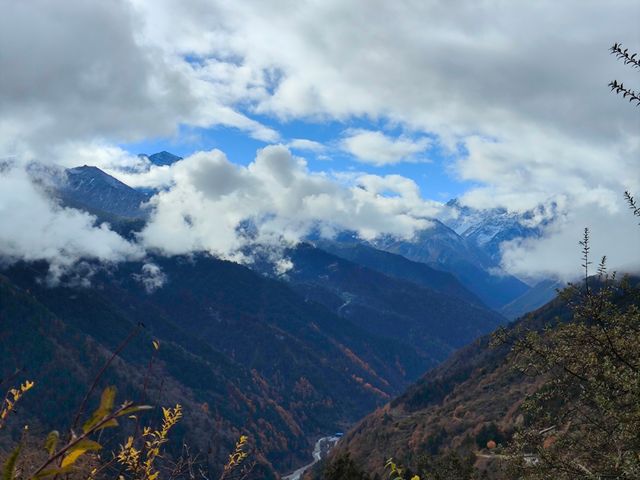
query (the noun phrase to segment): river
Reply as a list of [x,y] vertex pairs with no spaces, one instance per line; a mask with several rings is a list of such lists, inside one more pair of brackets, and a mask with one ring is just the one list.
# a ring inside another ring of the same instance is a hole
[[290,474],[282,477],[282,480],[300,480],[305,472],[314,466],[317,462],[326,457],[329,451],[334,447],[341,437],[342,436],[333,436],[321,437],[315,444],[313,452],[313,461]]

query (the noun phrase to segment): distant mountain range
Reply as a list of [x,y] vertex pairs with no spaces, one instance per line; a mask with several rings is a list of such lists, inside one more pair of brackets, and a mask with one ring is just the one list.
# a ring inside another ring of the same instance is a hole
[[377,249],[365,243],[358,241],[342,241],[315,239],[312,244],[325,251],[355,263],[392,277],[402,280],[455,297],[460,298],[469,303],[477,305],[483,305],[481,300],[459,282],[453,274],[431,267],[424,263],[412,261],[400,255]]
[[[497,208],[481,210],[461,205],[457,199],[453,199],[446,204],[448,208],[441,219],[451,229],[480,249],[494,261],[499,262],[501,257],[500,246],[505,242],[520,238],[538,237],[541,233],[541,228],[554,219],[554,212],[547,211],[541,207],[537,213],[533,211],[520,212],[510,212],[503,208]],[[542,219],[533,221],[537,214]]]
[[438,220],[432,220],[432,226],[417,233],[416,237],[410,241],[397,239],[392,237],[384,237],[372,242],[376,248],[400,255],[412,261],[426,264],[432,267],[452,273],[465,287],[476,295],[488,306],[496,309],[514,300],[529,289],[528,285],[516,278],[510,275],[499,273],[499,263],[490,257],[474,244],[461,236]]
[[[367,243],[345,232],[332,240],[313,238],[285,252],[294,265],[285,275],[275,276],[267,263],[257,261],[251,269],[202,254],[185,257],[150,256],[143,262],[128,262],[99,269],[88,261],[84,267],[91,273],[91,287],[74,287],[73,278],[65,278],[64,286],[46,287],[39,281],[48,267],[43,264],[18,264],[0,269],[0,358],[12,360],[3,367],[26,366],[37,378],[46,397],[72,408],[83,384],[104,358],[140,321],[147,326],[110,376],[130,396],[140,395],[139,377],[149,356],[151,337],[161,341],[157,378],[165,382],[164,400],[187,399],[182,403],[197,411],[187,423],[193,442],[203,448],[204,430],[216,424],[218,449],[213,453],[221,458],[241,430],[255,438],[264,479],[302,464],[315,436],[342,430],[375,407],[384,404],[458,348],[487,333],[507,320],[495,310],[502,308],[510,315],[537,306],[547,298],[549,285],[532,290],[515,277],[495,273],[500,263],[477,242],[482,234],[461,235],[437,219],[411,241],[385,237]],[[84,165],[56,175],[50,189],[64,205],[85,210],[127,237],[144,226],[150,212],[146,206],[151,194],[130,187],[95,167]],[[66,412],[64,408],[52,417],[33,403],[24,409],[45,428],[58,427]],[[146,157],[153,165],[169,165],[181,159],[165,151]],[[74,377],[68,389],[56,394],[58,372]],[[513,235],[513,224],[510,232],[496,233],[491,239]]]
[[[425,264],[436,270],[450,273],[470,292],[491,308],[498,309],[512,302],[529,290],[529,286],[515,277],[500,273],[499,260],[492,253],[498,243],[514,236],[521,230],[527,235],[534,235],[533,231],[521,226],[517,218],[505,212],[492,212],[485,224],[477,221],[483,217],[476,211],[463,208],[454,226],[460,230],[465,226],[466,238],[435,218],[431,227],[422,231],[412,241],[400,241],[392,237],[383,237],[370,244],[373,248],[402,256],[416,263]],[[59,188],[58,195],[67,205],[87,210],[107,221],[144,220],[149,211],[143,207],[150,194],[131,188],[95,167],[84,166],[67,170],[67,182]],[[182,159],[168,152],[161,152],[147,157],[154,164],[167,165]],[[334,249],[340,245],[369,244],[344,236],[334,242]],[[490,224],[493,236],[483,243],[479,239],[486,240],[487,235],[478,233],[488,229]],[[404,269],[400,268],[395,271],[395,277]],[[503,225],[503,230],[498,229],[497,225]],[[450,206],[456,205],[450,201]]]
[[[462,288],[459,284],[460,296],[454,296],[437,289],[421,285],[382,273],[378,270],[350,261],[317,248],[304,244],[287,252],[294,266],[287,276],[292,287],[307,299],[321,304],[372,334],[397,340],[410,347],[431,366],[442,361],[455,349],[494,329],[505,320],[481,304],[474,304],[462,298]],[[438,272],[436,279],[446,275]],[[466,291],[468,299],[474,297]]]

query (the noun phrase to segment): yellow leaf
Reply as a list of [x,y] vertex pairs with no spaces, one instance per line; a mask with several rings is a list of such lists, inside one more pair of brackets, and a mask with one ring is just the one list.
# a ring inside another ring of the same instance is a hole
[[59,440],[59,433],[57,430],[53,430],[48,434],[46,438],[44,447],[48,454],[51,456],[55,450],[58,442]]
[[152,343],[155,350],[159,350],[160,344],[158,340],[153,340]]
[[24,384],[21,385],[21,390],[23,393],[31,389],[35,384],[35,382],[27,380],[26,380]]
[[84,454],[88,451],[94,451],[99,450],[103,447],[100,444],[92,440],[84,439],[79,442],[71,448],[67,454],[63,459],[61,465],[62,468],[72,465]]
[[113,408],[114,403],[117,390],[115,386],[110,386],[105,388],[103,392],[102,392],[100,404],[98,408],[87,421],[83,426],[83,432],[88,432],[106,416],[110,414]]
[[15,468],[17,461],[19,455],[23,444],[19,444],[8,457],[4,464],[3,471],[3,477],[2,475],[3,480],[13,480],[15,477]]

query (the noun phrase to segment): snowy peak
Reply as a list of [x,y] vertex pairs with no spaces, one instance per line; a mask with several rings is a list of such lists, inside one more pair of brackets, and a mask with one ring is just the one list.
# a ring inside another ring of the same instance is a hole
[[511,212],[503,208],[480,210],[461,205],[455,198],[447,203],[448,211],[440,220],[464,238],[479,248],[496,262],[500,262],[500,244],[518,238],[526,238],[540,236],[542,227],[552,221],[554,214],[553,208],[547,209],[541,206],[536,209],[521,213]]
[[433,268],[443,270],[451,273],[469,290],[480,298],[484,303],[492,308],[498,308],[512,301],[528,290],[528,286],[513,276],[505,275],[493,275],[493,270],[498,269],[499,263],[491,258],[469,240],[461,236],[438,220],[433,220],[432,226],[417,233],[411,241],[394,239],[390,237],[380,239],[374,242],[375,247],[404,257],[415,262],[425,263]]

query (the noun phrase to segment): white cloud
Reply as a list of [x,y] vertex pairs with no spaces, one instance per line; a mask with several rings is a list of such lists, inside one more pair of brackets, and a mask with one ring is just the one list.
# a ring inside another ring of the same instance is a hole
[[50,148],[51,155],[58,160],[59,165],[69,168],[85,165],[95,166],[104,170],[109,170],[113,169],[137,171],[146,171],[150,167],[151,163],[147,158],[132,154],[116,146],[99,142],[66,142],[59,145],[52,145]]
[[97,224],[95,217],[75,209],[62,207],[52,201],[46,193],[34,183],[26,171],[20,166],[8,166],[0,170],[0,222],[3,226],[0,230],[0,253],[4,262],[45,260],[49,263],[50,280],[55,281],[77,263],[80,259],[97,260],[108,263],[140,258],[143,254],[142,248],[127,241],[114,232],[105,224]]
[[[240,84],[254,86],[246,98],[254,111],[284,118],[349,121],[352,117],[387,118],[414,131],[432,134],[439,143],[460,154],[453,170],[461,177],[483,186],[479,192],[466,198],[471,203],[488,190],[492,205],[513,206],[511,201],[531,179],[533,189],[526,188],[526,202],[518,202],[524,208],[558,195],[576,196],[599,185],[603,165],[610,166],[606,188],[619,193],[630,161],[640,153],[640,121],[634,110],[610,94],[605,86],[612,77],[634,81],[636,73],[612,59],[607,50],[612,41],[622,41],[631,47],[640,44],[635,18],[640,14],[638,3],[630,0],[616,2],[615,6],[589,1],[506,3],[497,0],[479,3],[328,1],[300,6],[292,2],[272,1],[233,3],[163,0],[159,5],[138,0],[134,3],[154,27],[145,33],[157,44],[170,45],[176,54],[198,54],[224,70],[223,64],[242,72]],[[394,150],[381,134],[369,133],[353,145],[357,155],[378,165],[414,153],[410,145]],[[557,168],[562,182],[543,183],[550,177],[549,168]]]
[[73,0],[58,2],[39,0],[24,2],[0,0],[0,43],[3,47],[0,63],[0,155],[19,154],[51,160],[52,148],[72,142],[122,142],[175,134],[180,124],[204,127],[215,125],[224,125],[246,130],[252,137],[271,142],[280,138],[277,132],[246,116],[235,105],[236,100],[250,97],[250,72],[245,69],[213,69],[206,65],[193,65],[156,44],[146,41],[139,25],[146,23],[128,1],[92,2]]
[[[422,200],[417,186],[412,180],[395,175],[384,177],[369,175],[358,177],[354,183],[345,184],[324,174],[310,172],[303,160],[295,157],[283,146],[270,146],[259,151],[254,161],[246,167],[230,163],[221,151],[201,152],[172,165],[172,187],[159,193],[152,201],[155,211],[147,227],[141,232],[140,241],[147,247],[169,254],[181,254],[196,251],[205,251],[221,257],[246,262],[241,249],[250,244],[284,246],[295,243],[320,224],[322,232],[329,235],[343,229],[352,229],[364,238],[372,238],[384,232],[403,237],[411,237],[417,229],[429,227],[428,219],[439,209],[439,204]],[[244,235],[239,229],[246,220],[251,224],[251,236]]]
[[513,137],[504,135],[497,141],[476,136],[468,138],[469,155],[459,161],[458,167],[463,178],[467,180],[479,181],[483,186],[472,189],[464,195],[463,201],[478,207],[489,207],[498,204],[520,211],[530,209],[542,202],[547,202],[562,197],[571,201],[567,206],[577,203],[591,202],[601,207],[614,208],[615,204],[620,204],[622,192],[627,189],[636,190],[640,189],[640,175],[635,161],[638,139],[613,144],[605,151],[587,143],[573,143],[571,139],[555,136],[545,139],[542,131],[522,131]]
[[[359,174],[333,176],[309,171],[304,160],[293,156],[285,146],[277,145],[259,150],[253,162],[246,166],[230,163],[221,151],[199,152],[169,166],[150,165],[143,159],[126,157],[122,163],[126,168],[113,170],[114,175],[128,183],[158,189],[158,193],[150,201],[151,217],[134,242],[127,241],[104,224],[98,224],[95,217],[72,208],[65,208],[52,200],[51,189],[64,178],[56,180],[59,170],[42,164],[32,165],[27,169],[18,164],[6,164],[0,172],[0,220],[4,228],[0,232],[0,256],[3,262],[44,260],[50,263],[50,277],[54,282],[64,274],[74,273],[86,259],[108,263],[144,259],[148,251],[171,255],[206,252],[218,257],[240,262],[252,262],[246,247],[250,247],[272,261],[280,274],[284,274],[291,263],[281,256],[283,249],[298,242],[314,230],[327,237],[346,229],[356,231],[362,238],[372,239],[383,233],[409,238],[418,230],[428,227],[440,204],[423,200],[415,181],[396,175],[382,176]],[[167,280],[154,264],[146,264],[137,278],[150,292]],[[101,151],[96,147],[77,151],[76,159],[85,155],[100,160],[104,167],[121,158],[122,151],[112,148]]]
[[326,148],[323,144],[316,141],[311,140],[307,139],[298,138],[290,141],[287,145],[290,148],[296,150],[304,150],[314,152],[323,152]]
[[516,240],[502,245],[503,257],[503,266],[509,271],[524,277],[557,277],[563,280],[572,280],[580,275],[581,255],[581,247],[577,244],[582,238],[584,228],[588,227],[590,231],[591,261],[594,261],[590,273],[595,274],[597,265],[603,255],[607,257],[607,265],[610,271],[629,272],[640,272],[640,257],[637,252],[640,241],[640,229],[635,218],[625,209],[599,209],[589,205],[572,207],[569,214],[547,228],[541,239]]
[[140,282],[148,293],[152,293],[156,290],[160,288],[166,283],[167,279],[166,275],[159,266],[153,263],[145,263],[141,269],[141,273],[137,274],[133,274],[133,278],[137,281]]
[[392,138],[379,131],[374,131],[358,129],[348,131],[346,136],[342,142],[342,148],[354,156],[359,161],[379,166],[396,164],[405,161],[428,161],[423,157],[421,158],[416,155],[424,152],[430,145],[429,139],[425,138],[414,140],[406,137]]

